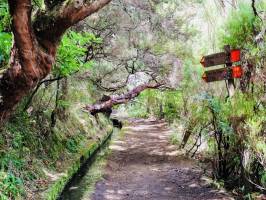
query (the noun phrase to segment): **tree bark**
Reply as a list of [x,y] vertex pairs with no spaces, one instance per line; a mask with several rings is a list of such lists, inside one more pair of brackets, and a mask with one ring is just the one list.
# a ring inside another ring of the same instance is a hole
[[36,16],[32,17],[32,4],[31,0],[8,0],[9,8],[12,21],[12,29],[14,40],[10,58],[10,66],[0,77],[0,126],[7,120],[14,110],[19,102],[43,79],[49,74],[55,61],[57,47],[60,42],[62,36],[67,29],[108,4],[112,0],[102,0],[86,1],[80,0],[48,1],[57,3],[48,4],[46,0],[47,8],[44,12],[38,12]]
[[127,93],[119,96],[111,96],[109,99],[109,100],[91,105],[86,106],[84,109],[89,112],[93,115],[103,112],[103,113],[112,108],[113,106],[121,104],[124,104],[128,102],[136,97],[142,92],[147,89],[155,89],[160,87],[164,84],[144,84],[139,86],[138,86]]

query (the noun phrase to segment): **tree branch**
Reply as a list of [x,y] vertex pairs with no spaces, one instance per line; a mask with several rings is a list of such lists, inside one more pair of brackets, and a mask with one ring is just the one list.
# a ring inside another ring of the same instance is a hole
[[89,112],[93,115],[98,114],[96,113],[104,112],[107,110],[112,108],[113,106],[126,103],[131,100],[138,96],[141,92],[147,89],[155,89],[160,87],[164,84],[152,84],[148,83],[136,87],[127,93],[119,96],[111,96],[109,100],[103,102],[97,103],[93,105],[89,105],[85,107],[84,106],[84,110]]
[[255,0],[252,0],[252,6],[253,12],[256,17],[259,17],[258,13],[255,6]]
[[58,77],[49,79],[42,80],[42,81],[38,83],[38,84],[34,90],[31,94],[25,105],[23,110],[26,111],[29,107],[31,103],[33,98],[39,89],[42,85],[47,83],[50,84],[55,81],[61,80],[62,79],[66,77],[59,76]]
[[[95,0],[91,3],[83,3],[83,0],[75,0],[77,1],[73,1],[72,5],[65,7],[63,17],[66,19],[64,20],[69,20],[71,24],[70,24],[71,26],[84,19],[93,13],[97,12],[98,10],[102,8],[110,2],[112,1],[110,0]],[[75,11],[77,12],[72,12]],[[73,6],[74,4],[74,8]]]
[[93,2],[86,0],[71,0],[67,2],[65,1],[49,10],[45,13],[40,13],[37,17],[34,23],[34,28],[37,36],[45,40],[42,44],[46,47],[48,42],[48,44],[53,43],[57,44],[61,37],[69,27],[70,27],[94,13],[108,4],[112,0],[94,0]]

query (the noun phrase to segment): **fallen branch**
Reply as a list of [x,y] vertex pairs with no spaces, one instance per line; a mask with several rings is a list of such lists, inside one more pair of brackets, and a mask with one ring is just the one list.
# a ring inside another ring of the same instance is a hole
[[127,93],[119,96],[112,96],[106,101],[100,102],[93,105],[89,105],[85,107],[84,106],[84,110],[89,112],[93,115],[97,114],[98,113],[105,112],[113,107],[113,106],[126,103],[138,96],[141,92],[147,89],[156,89],[162,86],[164,84],[151,84],[147,83],[149,84],[144,84],[136,87]]

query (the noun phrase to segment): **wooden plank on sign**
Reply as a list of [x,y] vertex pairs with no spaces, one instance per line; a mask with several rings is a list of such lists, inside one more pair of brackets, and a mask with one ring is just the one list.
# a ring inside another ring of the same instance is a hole
[[222,69],[218,69],[206,71],[205,72],[202,77],[202,79],[206,82],[212,82],[216,81],[227,80],[232,78],[232,69],[228,68],[220,68]]
[[201,61],[200,63],[205,67],[209,67],[217,65],[225,64],[226,62],[227,56],[225,52],[221,52],[219,53],[213,54],[206,56],[202,57]]

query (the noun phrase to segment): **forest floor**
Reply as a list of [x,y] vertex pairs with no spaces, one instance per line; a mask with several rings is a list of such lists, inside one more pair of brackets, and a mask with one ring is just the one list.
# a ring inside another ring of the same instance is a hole
[[107,163],[103,173],[103,179],[97,182],[93,193],[90,198],[93,200],[154,200],[201,199],[207,200],[210,199],[232,199],[230,196],[221,191],[214,189],[202,178],[204,175],[203,171],[197,166],[196,162],[181,155],[176,146],[170,144],[171,131],[165,122],[139,119],[130,121],[128,126],[124,127],[125,134],[123,138],[118,138],[110,145],[111,153],[107,158]]

